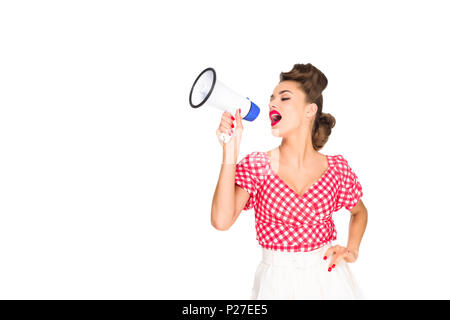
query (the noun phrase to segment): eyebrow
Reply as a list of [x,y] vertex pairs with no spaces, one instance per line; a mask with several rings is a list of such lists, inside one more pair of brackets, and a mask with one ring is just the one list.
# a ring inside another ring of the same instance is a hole
[[[290,92],[292,95],[292,92],[288,90],[283,90],[279,92],[280,95],[285,92]],[[273,94],[270,96],[270,100],[271,99],[274,97]]]

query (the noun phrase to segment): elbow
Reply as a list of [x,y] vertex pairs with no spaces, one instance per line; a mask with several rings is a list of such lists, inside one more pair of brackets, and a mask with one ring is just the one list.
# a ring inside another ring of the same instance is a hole
[[230,227],[229,225],[222,222],[211,221],[211,225],[217,230],[221,231],[225,231],[229,229]]
[[220,231],[224,231],[228,230],[231,226],[230,224],[220,219],[214,218],[218,215],[215,215],[212,211],[211,218],[211,224],[215,229]]
[[227,231],[230,227],[225,225],[213,225],[213,226],[216,230],[223,231]]

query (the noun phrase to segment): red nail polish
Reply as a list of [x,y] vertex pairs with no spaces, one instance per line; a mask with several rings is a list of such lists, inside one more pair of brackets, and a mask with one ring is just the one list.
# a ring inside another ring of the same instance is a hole
[[332,268],[331,269],[329,266],[328,271],[331,272]]
[[234,122],[235,119],[232,115],[231,117]]
[[334,265],[333,263],[332,268],[335,268],[335,264]]
[[327,256],[324,256],[323,259],[326,260],[327,258]]
[[235,125],[231,124],[231,127],[234,128],[234,126]]

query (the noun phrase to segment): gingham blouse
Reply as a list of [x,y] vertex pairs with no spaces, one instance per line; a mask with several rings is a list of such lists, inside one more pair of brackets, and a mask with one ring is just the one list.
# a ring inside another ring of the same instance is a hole
[[316,250],[336,238],[337,233],[332,218],[332,213],[344,207],[349,211],[356,205],[363,194],[361,185],[358,178],[342,155],[326,156],[328,160],[328,169],[301,197],[291,188],[271,169],[269,155],[265,152],[254,152],[249,154],[236,164],[236,170],[235,183],[248,192],[250,196],[243,210],[254,209],[255,213],[256,239],[261,246],[268,249],[292,252]]

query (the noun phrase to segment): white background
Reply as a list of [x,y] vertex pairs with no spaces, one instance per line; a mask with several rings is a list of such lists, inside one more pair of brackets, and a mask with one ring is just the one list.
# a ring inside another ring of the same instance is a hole
[[[329,81],[324,97],[323,111],[331,113],[338,121],[322,154],[342,154],[361,180],[369,219],[357,262],[350,266],[369,299],[449,299],[449,222],[448,167],[449,81],[448,12],[445,1],[322,1],[293,1],[2,1],[0,9],[0,299],[248,299],[261,252],[255,238],[254,211],[244,211],[229,231],[217,231],[210,225],[210,208],[222,161],[221,148],[215,136],[222,112],[218,109],[190,108],[187,97],[195,77],[206,67],[215,67],[219,80],[261,106],[261,116],[253,122],[245,122],[239,160],[252,151],[268,151],[282,141],[272,136],[268,115],[269,99],[282,71],[289,71],[295,63],[311,63],[324,72]],[[346,245],[349,213],[344,209],[334,214],[338,232],[337,244]]]

